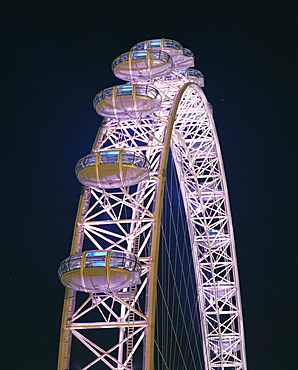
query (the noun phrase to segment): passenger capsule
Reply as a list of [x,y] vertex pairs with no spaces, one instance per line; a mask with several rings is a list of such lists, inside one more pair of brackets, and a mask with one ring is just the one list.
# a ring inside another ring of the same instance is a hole
[[178,71],[181,73],[190,80],[196,83],[201,87],[204,87],[204,77],[202,73],[196,69],[192,68],[187,68],[186,70]]
[[58,272],[59,277],[63,285],[74,290],[92,293],[97,292],[116,292],[120,290],[140,283],[141,264],[138,259],[134,254],[128,252],[108,250],[110,251],[92,250],[72,255],[63,261],[60,266]]
[[132,85],[121,85],[108,88],[98,93],[93,100],[93,106],[98,114],[105,117],[116,118],[120,120],[124,120],[135,119],[145,117],[160,109],[161,101],[161,97],[157,89],[151,86],[134,84]]
[[113,60],[112,67],[115,76],[125,81],[148,81],[153,79],[170,73],[173,67],[173,63],[172,59],[169,54],[165,52],[157,50],[135,50],[137,51],[132,51],[122,54]]
[[78,161],[75,170],[78,180],[84,185],[94,188],[107,188],[111,189],[125,187],[134,185],[149,177],[150,171],[150,166],[148,161],[142,153],[138,152],[133,152],[122,149],[120,150],[112,150],[95,153],[90,154]]
[[167,39],[161,38],[163,39],[156,39],[148,40],[141,42],[138,43],[131,48],[131,50],[147,50],[149,49],[165,51],[166,53],[170,55],[173,60],[174,64],[175,63],[180,60],[183,60],[183,48],[181,44],[175,40]]
[[183,48],[183,55],[181,59],[177,61],[176,65],[175,63],[175,68],[179,70],[184,69],[184,70],[190,67],[194,67],[194,60],[195,56],[194,55],[189,49],[185,48]]

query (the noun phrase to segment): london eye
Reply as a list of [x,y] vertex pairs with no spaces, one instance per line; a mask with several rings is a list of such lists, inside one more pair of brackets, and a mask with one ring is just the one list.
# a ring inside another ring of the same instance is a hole
[[194,67],[194,54],[175,40],[155,39],[138,43],[115,59],[112,64],[114,75],[126,83],[104,89],[95,96],[93,103],[96,112],[103,118],[91,151],[78,161],[75,169],[78,180],[83,185],[78,207],[70,253],[59,267],[59,277],[65,289],[57,370],[82,369],[127,369],[246,370],[243,321],[235,247],[228,193],[221,153],[210,104],[203,93],[204,75]]

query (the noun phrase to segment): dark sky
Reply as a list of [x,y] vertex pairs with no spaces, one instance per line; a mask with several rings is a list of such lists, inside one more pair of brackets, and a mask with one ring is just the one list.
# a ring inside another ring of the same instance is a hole
[[250,370],[270,370],[295,369],[298,336],[293,328],[297,321],[296,297],[297,239],[297,130],[295,125],[297,96],[297,2],[288,0],[236,1],[121,1],[24,0],[1,3],[1,65],[2,165],[2,259],[1,348],[0,368],[6,370],[53,370],[56,366],[62,304],[64,290],[57,277],[57,269],[61,260],[68,256],[80,187],[73,173],[76,160],[89,153],[101,119],[92,109],[92,99],[101,89],[121,83],[113,74],[110,66],[113,59],[139,41],[162,37],[174,39],[193,51],[196,57],[196,68],[204,73],[206,86],[204,90],[213,107],[224,159],[234,222],[246,334],[248,366]]

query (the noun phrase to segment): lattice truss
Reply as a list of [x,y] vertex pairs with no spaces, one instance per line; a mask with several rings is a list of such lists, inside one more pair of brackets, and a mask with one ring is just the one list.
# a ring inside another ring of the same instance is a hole
[[[133,369],[132,361],[137,352],[142,352],[148,324],[146,301],[150,273],[151,247],[155,218],[156,195],[161,173],[161,160],[164,149],[164,141],[173,103],[180,89],[189,80],[174,71],[169,77],[157,79],[149,84],[158,89],[162,97],[161,109],[148,117],[133,120],[121,121],[114,119],[105,119],[100,129],[92,151],[97,152],[102,150],[127,148],[131,151],[141,151],[149,161],[151,166],[150,178],[134,186],[121,189],[95,189],[85,188],[85,199],[76,227],[75,234],[77,246],[76,252],[86,249],[108,249],[130,251],[138,256],[143,266],[140,286],[135,285],[113,294],[91,294],[76,307],[66,328],[94,354],[94,359],[82,369],[88,369],[101,362],[111,369]],[[210,107],[198,85],[191,85],[184,93],[177,112],[172,137],[171,148],[177,171],[184,202],[190,236],[197,283],[203,338],[205,365],[208,370],[230,369],[237,370],[244,369],[244,350],[239,291],[239,285],[227,191],[219,147]],[[97,338],[102,338],[109,329],[109,340],[99,345]],[[100,334],[94,335],[97,330],[101,330]]]
[[[88,369],[102,361],[110,369],[133,369],[132,360],[138,351],[142,353],[148,320],[146,316],[146,295],[150,272],[151,250],[151,242],[155,218],[155,204],[158,183],[160,179],[160,163],[164,147],[164,140],[173,99],[179,90],[179,86],[175,87],[169,82],[164,82],[162,92],[163,98],[161,108],[154,116],[135,120],[119,121],[115,119],[105,119],[99,132],[92,152],[98,152],[102,150],[127,148],[131,151],[141,151],[150,162],[150,178],[134,186],[120,189],[96,189],[85,188],[85,192],[89,193],[76,228],[82,231],[85,237],[79,238],[77,252],[84,249],[115,250],[130,251],[137,255],[143,266],[140,286],[134,285],[117,293],[105,294],[90,294],[75,311],[68,326],[74,336],[95,355],[95,359],[87,364],[83,369]],[[115,338],[111,344],[109,340],[104,346],[99,344],[103,332],[109,328],[108,338]],[[100,330],[97,336],[93,333]]]
[[194,266],[195,266],[202,327],[206,369],[245,369],[242,319],[240,307],[239,286],[235,254],[233,233],[226,186],[218,141],[210,107],[205,97],[198,88],[190,87],[184,95],[179,107],[172,136],[172,151],[184,200],[193,253]]

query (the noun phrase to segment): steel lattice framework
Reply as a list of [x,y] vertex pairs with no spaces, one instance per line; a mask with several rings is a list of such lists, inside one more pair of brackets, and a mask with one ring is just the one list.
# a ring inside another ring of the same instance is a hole
[[104,368],[117,369],[133,369],[134,357],[143,352],[143,369],[153,369],[153,360],[157,267],[163,194],[168,154],[171,149],[179,181],[186,214],[193,259],[203,340],[203,351],[206,370],[246,370],[243,326],[234,240],[227,189],[221,154],[211,108],[201,88],[203,80],[189,76],[180,70],[187,58],[181,57],[180,62],[173,63],[170,73],[139,82],[132,76],[130,83],[154,87],[159,93],[158,109],[148,115],[137,115],[135,107],[130,118],[106,117],[100,127],[91,153],[129,148],[129,152],[143,152],[150,164],[150,176],[135,185],[114,189],[92,188],[84,185],[78,207],[70,255],[79,253],[86,249],[129,251],[137,256],[142,263],[141,283],[115,292],[78,293],[72,289],[66,288],[61,331],[58,370],[69,370],[73,335],[93,353],[93,358],[82,369],[88,369],[101,363]]

